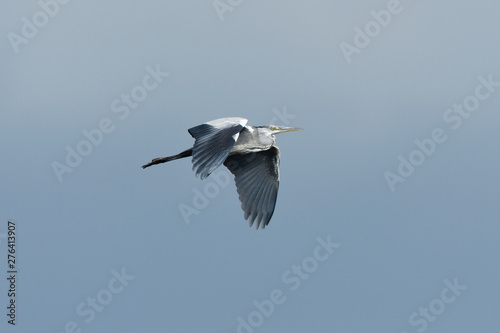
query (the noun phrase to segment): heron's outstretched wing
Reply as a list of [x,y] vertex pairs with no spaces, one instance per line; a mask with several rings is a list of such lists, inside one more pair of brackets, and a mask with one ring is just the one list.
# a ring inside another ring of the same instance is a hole
[[279,185],[279,170],[280,152],[277,147],[273,146],[270,149],[254,153],[246,154],[237,154],[231,155],[225,160],[224,164],[235,176],[235,182],[244,213],[245,219],[249,220],[250,227],[255,222],[257,228],[264,228],[269,222],[273,214],[275,207]]
[[193,156],[192,161],[194,170],[196,175],[203,179],[207,177],[218,167],[224,162],[238,138],[240,132],[246,124],[248,120],[244,118],[233,117],[229,118],[223,118],[211,121],[189,129],[189,132],[195,140],[193,148]]

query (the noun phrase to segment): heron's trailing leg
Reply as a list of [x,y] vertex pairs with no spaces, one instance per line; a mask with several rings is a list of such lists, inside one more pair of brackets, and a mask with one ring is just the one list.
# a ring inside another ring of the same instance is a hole
[[188,149],[188,150],[182,152],[176,155],[170,156],[169,157],[157,158],[153,159],[150,163],[143,165],[142,168],[144,169],[148,167],[153,165],[167,162],[178,159],[187,157],[192,156],[192,149]]

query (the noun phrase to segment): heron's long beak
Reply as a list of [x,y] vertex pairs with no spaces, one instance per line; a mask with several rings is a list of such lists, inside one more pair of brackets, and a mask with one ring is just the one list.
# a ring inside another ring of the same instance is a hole
[[275,132],[276,134],[281,133],[293,131],[295,131],[304,130],[301,128],[285,127],[282,127],[278,128]]

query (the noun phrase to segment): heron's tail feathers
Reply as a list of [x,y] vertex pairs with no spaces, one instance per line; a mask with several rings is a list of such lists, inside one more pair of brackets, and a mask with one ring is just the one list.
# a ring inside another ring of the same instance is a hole
[[170,156],[169,157],[157,158],[154,159],[149,163],[142,166],[143,169],[153,165],[168,162],[174,160],[192,156],[192,149],[188,149],[176,155]]

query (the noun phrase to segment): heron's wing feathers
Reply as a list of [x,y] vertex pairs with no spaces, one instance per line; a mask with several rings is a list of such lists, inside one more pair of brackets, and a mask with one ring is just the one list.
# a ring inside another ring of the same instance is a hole
[[247,119],[234,117],[232,118],[223,118],[211,121],[206,123],[189,129],[189,132],[195,140],[193,148],[193,156],[192,161],[194,170],[196,175],[203,179],[207,177],[218,167],[224,162],[238,138],[240,132],[247,122]]
[[225,160],[224,164],[235,176],[235,182],[244,213],[245,219],[249,220],[250,227],[255,222],[257,228],[264,228],[269,222],[273,214],[275,207],[279,185],[279,170],[280,152],[277,147],[273,146],[267,150],[249,154],[235,154],[230,156]]

